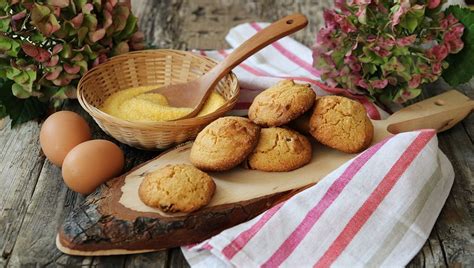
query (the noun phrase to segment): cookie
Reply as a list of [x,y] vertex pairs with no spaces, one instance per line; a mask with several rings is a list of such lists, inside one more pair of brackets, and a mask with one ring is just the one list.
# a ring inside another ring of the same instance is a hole
[[363,105],[358,102],[345,97],[337,96],[325,96],[316,100],[315,108],[309,122],[311,135],[321,143],[338,150],[348,153],[356,153],[361,151],[368,147],[372,141],[374,129]]
[[146,205],[158,208],[165,212],[192,212],[208,204],[213,196],[216,187],[214,181],[210,176],[191,165],[183,164],[168,165],[153,172],[146,175],[139,188],[139,197]]
[[195,141],[192,146],[190,156],[190,160],[193,165],[200,169],[208,171],[222,171],[230,169],[238,165],[244,160],[257,144],[260,131],[260,127],[254,124],[249,120],[242,117],[230,116],[217,119],[202,130],[197,136]]
[[279,82],[275,85],[257,95],[251,105],[248,112],[249,119],[262,126],[280,126],[286,124],[306,112],[313,106],[316,95],[309,84],[298,84],[291,80],[284,80]]
[[259,141],[252,153],[248,156],[247,164],[249,168],[264,171],[276,172],[289,171],[302,167],[310,161],[312,156],[312,148],[310,143],[306,137],[293,130],[275,127],[261,129]]

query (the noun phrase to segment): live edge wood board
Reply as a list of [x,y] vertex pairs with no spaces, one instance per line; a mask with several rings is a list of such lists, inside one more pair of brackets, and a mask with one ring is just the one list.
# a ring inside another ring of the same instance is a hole
[[[147,173],[169,164],[189,163],[189,153],[192,143],[187,143],[166,152],[108,183],[86,199],[84,203],[71,213],[66,219],[58,234],[57,245],[60,250],[68,254],[88,256],[138,253],[174,247],[199,242],[228,228],[252,218],[279,202],[290,197],[304,188],[316,183],[326,175],[355,156],[336,151],[315,143],[312,161],[302,168],[289,172],[268,173],[237,167],[228,172],[212,173],[217,186],[215,195],[208,206],[198,211],[187,214],[166,214],[157,209],[146,206],[138,197],[138,188],[143,178]],[[374,144],[392,134],[419,129],[432,128],[441,131],[449,129],[468,115],[474,108],[474,101],[457,91],[453,90],[402,109],[385,120],[374,121]]]

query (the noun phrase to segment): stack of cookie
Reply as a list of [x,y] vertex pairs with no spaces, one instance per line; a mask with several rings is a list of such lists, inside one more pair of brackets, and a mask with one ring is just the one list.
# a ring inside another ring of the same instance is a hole
[[308,84],[297,84],[290,80],[285,80],[264,91],[255,98],[249,110],[249,119],[241,117],[226,117],[216,120],[201,131],[198,135],[191,149],[190,160],[193,165],[205,171],[222,171],[230,169],[244,162],[249,168],[264,171],[275,172],[290,171],[298,168],[308,163],[312,156],[312,146],[306,137],[291,129],[280,127],[297,118],[313,107],[315,100],[315,94]]
[[373,135],[373,126],[366,114],[365,108],[358,102],[339,96],[325,96],[318,99],[309,84],[298,84],[291,80],[284,80],[256,96],[249,110],[248,118],[231,116],[220,118],[211,123],[198,134],[190,152],[191,165],[175,165],[167,166],[147,175],[140,186],[139,195],[144,203],[153,207],[157,207],[166,212],[189,212],[194,211],[208,204],[213,196],[216,187],[211,177],[203,171],[219,172],[231,169],[243,163],[247,168],[269,172],[283,172],[298,169],[312,160],[312,146],[307,137],[288,127],[292,122],[303,122],[303,129],[318,141],[323,144],[346,153],[357,153],[369,146]]
[[192,147],[190,157],[191,163],[199,169],[207,171],[223,171],[228,170],[244,162],[248,168],[258,170],[270,172],[279,172],[290,171],[301,167],[311,161],[312,155],[312,147],[307,137],[287,127],[289,123],[305,117],[310,119],[305,121],[305,128],[317,141],[330,147],[348,153],[356,153],[364,149],[370,144],[373,134],[373,127],[364,107],[359,103],[348,98],[337,96],[327,96],[316,99],[316,95],[309,84],[298,84],[291,80],[283,80],[256,96],[249,110],[248,119],[241,117],[223,117],[210,124],[199,133]]

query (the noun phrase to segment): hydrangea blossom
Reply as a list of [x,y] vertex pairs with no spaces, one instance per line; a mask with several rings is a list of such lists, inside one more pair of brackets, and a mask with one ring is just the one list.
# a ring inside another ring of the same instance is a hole
[[319,31],[313,51],[314,67],[321,71],[321,77],[330,86],[338,86],[346,89],[353,94],[367,94],[378,100],[402,103],[417,96],[421,93],[420,85],[437,80],[448,64],[445,60],[449,54],[459,52],[463,47],[462,38],[464,27],[452,14],[446,15],[440,11],[442,0],[417,1],[403,0],[390,1],[374,0],[353,0],[347,1],[335,0],[335,10],[324,10],[325,26]]

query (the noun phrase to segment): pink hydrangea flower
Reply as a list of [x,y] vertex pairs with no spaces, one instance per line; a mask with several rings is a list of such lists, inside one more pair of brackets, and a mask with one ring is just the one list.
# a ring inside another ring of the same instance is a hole
[[332,10],[324,10],[323,15],[323,17],[325,21],[326,29],[330,31],[331,30],[335,29],[337,26],[338,25],[335,19],[335,17],[336,13]]
[[416,74],[414,75],[413,75],[411,79],[408,83],[408,86],[411,88],[418,88],[418,86],[419,86],[421,82],[421,78],[422,78],[420,74]]
[[410,1],[408,0],[401,0],[400,3],[400,5],[398,9],[393,15],[391,19],[391,21],[392,27],[393,27],[400,23],[400,20],[403,15],[409,11],[410,7]]
[[437,45],[428,50],[427,55],[431,58],[435,59],[436,61],[440,61],[444,60],[447,56],[449,52],[448,48],[444,45]]
[[364,80],[362,79],[358,81],[357,85],[365,89],[368,89],[369,87],[368,83]]
[[432,70],[434,74],[441,74],[442,70],[442,66],[440,62],[437,62],[432,65]]
[[[447,68],[446,57],[451,53],[459,52],[463,47],[462,36],[464,32],[464,26],[452,15],[444,15],[440,10],[441,0],[417,1],[406,0],[390,1],[352,0],[346,1],[336,0],[336,9],[324,11],[325,25],[319,32],[313,49],[314,65],[321,73],[322,79],[330,86],[343,88],[351,93],[372,95],[376,100],[383,96],[392,100],[402,102],[415,97],[420,93],[420,86],[425,83],[432,82],[439,78],[444,68]],[[417,20],[415,25],[408,20]]]
[[386,87],[388,83],[388,80],[386,79],[382,79],[384,80],[375,80],[371,81],[370,85],[375,88],[382,89]]
[[450,31],[446,32],[444,35],[444,41],[449,52],[452,53],[456,53],[460,51],[463,47],[464,45],[461,38],[464,30],[464,26],[461,24],[459,24],[453,27],[452,27]]
[[428,7],[429,9],[433,9],[438,7],[440,5],[441,1],[442,0],[429,0]]
[[346,33],[354,32],[358,29],[350,22],[348,21],[346,17],[338,14],[337,14],[333,16],[335,20],[339,25],[342,31]]
[[403,37],[396,40],[397,45],[402,46],[406,46],[411,45],[415,42],[416,38],[416,35],[411,35],[409,36]]

